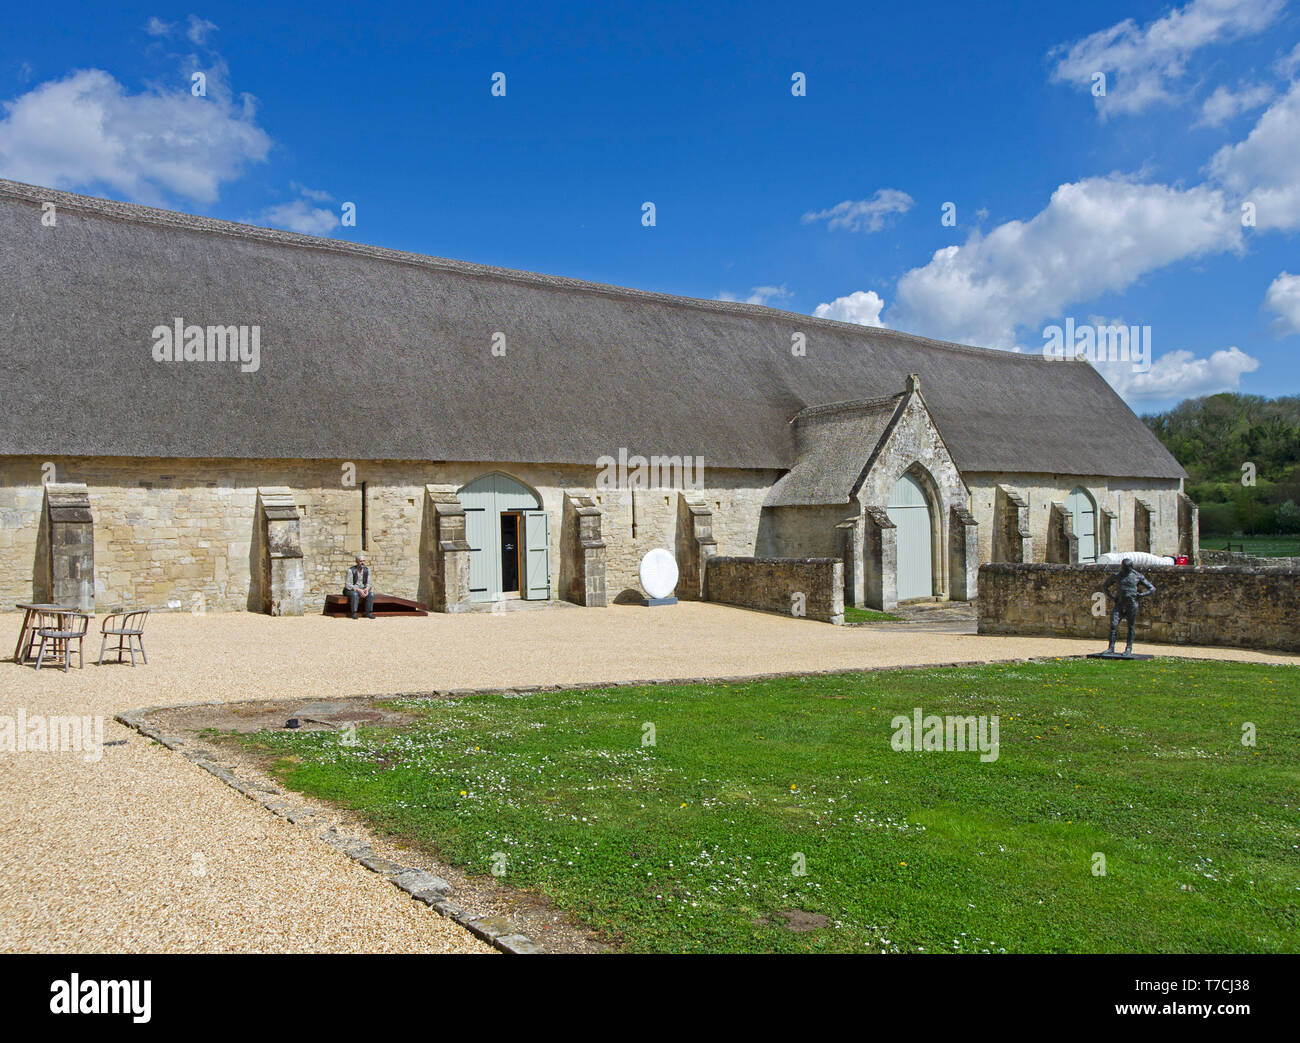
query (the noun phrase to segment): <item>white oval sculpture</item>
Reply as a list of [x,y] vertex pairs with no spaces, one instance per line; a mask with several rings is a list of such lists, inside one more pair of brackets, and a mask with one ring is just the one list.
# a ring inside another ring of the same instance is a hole
[[639,573],[642,586],[648,596],[653,599],[663,599],[671,596],[678,581],[679,571],[673,555],[664,548],[655,548],[647,553],[640,564]]
[[1157,565],[1175,565],[1175,558],[1168,556],[1160,556],[1144,552],[1108,552],[1101,555],[1098,559],[1098,563],[1111,565],[1120,564],[1125,559],[1129,559],[1135,567],[1145,567]]

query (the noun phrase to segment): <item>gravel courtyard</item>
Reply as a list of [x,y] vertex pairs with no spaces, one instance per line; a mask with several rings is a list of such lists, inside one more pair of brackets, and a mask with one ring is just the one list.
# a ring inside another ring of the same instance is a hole
[[[126,709],[193,702],[304,698],[478,687],[757,674],[1070,655],[1096,650],[1095,641],[988,637],[888,625],[848,629],[709,604],[685,603],[653,612],[637,606],[353,621],[320,617],[272,618],[250,614],[156,614],[147,625],[148,666],[92,665],[99,643],[88,637],[86,670],[41,670],[0,661],[0,715],[103,715],[105,748],[99,762],[87,762],[80,753],[1,753],[0,951],[191,951],[490,952],[489,947],[310,835],[273,816],[192,764],[110,719]],[[1180,649],[1152,645],[1141,652],[1300,665],[1300,657],[1231,649]],[[16,641],[20,616],[0,613],[0,638]]]

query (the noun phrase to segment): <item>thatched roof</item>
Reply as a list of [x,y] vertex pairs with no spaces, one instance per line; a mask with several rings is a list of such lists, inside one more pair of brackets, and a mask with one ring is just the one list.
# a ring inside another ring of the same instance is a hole
[[[962,470],[1178,478],[1184,471],[1089,365],[966,347],[743,304],[702,301],[499,269],[229,223],[0,181],[0,385],[6,389],[0,417],[0,453],[169,457],[473,460],[591,464],[625,446],[631,453],[703,456],[706,467],[788,468],[796,461],[791,419],[808,406],[888,393],[918,372],[935,422]],[[180,317],[190,323],[260,325],[261,368],[249,374],[230,364],[154,362],[151,331]],[[57,227],[41,225],[41,203],[57,205]],[[807,335],[806,358],[790,351],[795,331]],[[492,357],[492,335],[506,334],[506,357]]]
[[763,503],[766,507],[847,503],[901,411],[907,395],[901,393],[894,396],[811,407],[802,411],[793,419],[796,444],[796,463],[770,489]]

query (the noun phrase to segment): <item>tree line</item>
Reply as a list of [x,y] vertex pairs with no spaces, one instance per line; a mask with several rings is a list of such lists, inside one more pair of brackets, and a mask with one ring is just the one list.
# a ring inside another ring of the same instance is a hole
[[1300,532],[1300,395],[1269,399],[1258,395],[1223,393],[1183,401],[1167,412],[1145,415],[1142,419],[1188,473],[1187,493],[1199,506],[1201,536],[1229,536],[1242,533],[1295,535]]

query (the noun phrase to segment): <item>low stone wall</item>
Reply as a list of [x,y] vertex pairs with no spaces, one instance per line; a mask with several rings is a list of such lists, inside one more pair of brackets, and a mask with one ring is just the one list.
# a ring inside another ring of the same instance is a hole
[[[1157,566],[1139,570],[1156,586],[1156,593],[1140,601],[1136,642],[1143,642],[1244,647],[1300,652],[1300,570],[1235,567],[1201,568]],[[1116,566],[994,563],[980,566],[978,606],[979,634],[1090,637],[1105,643],[1108,635],[1111,601],[1094,597]],[[1121,622],[1120,640],[1125,640],[1126,626]]]
[[1201,564],[1205,566],[1245,566],[1255,568],[1271,568],[1300,569],[1300,557],[1262,557],[1246,553],[1218,550],[1208,550],[1202,547],[1201,552]]
[[705,600],[839,624],[844,621],[844,565],[839,558],[769,558],[712,556],[706,559],[704,584]]

